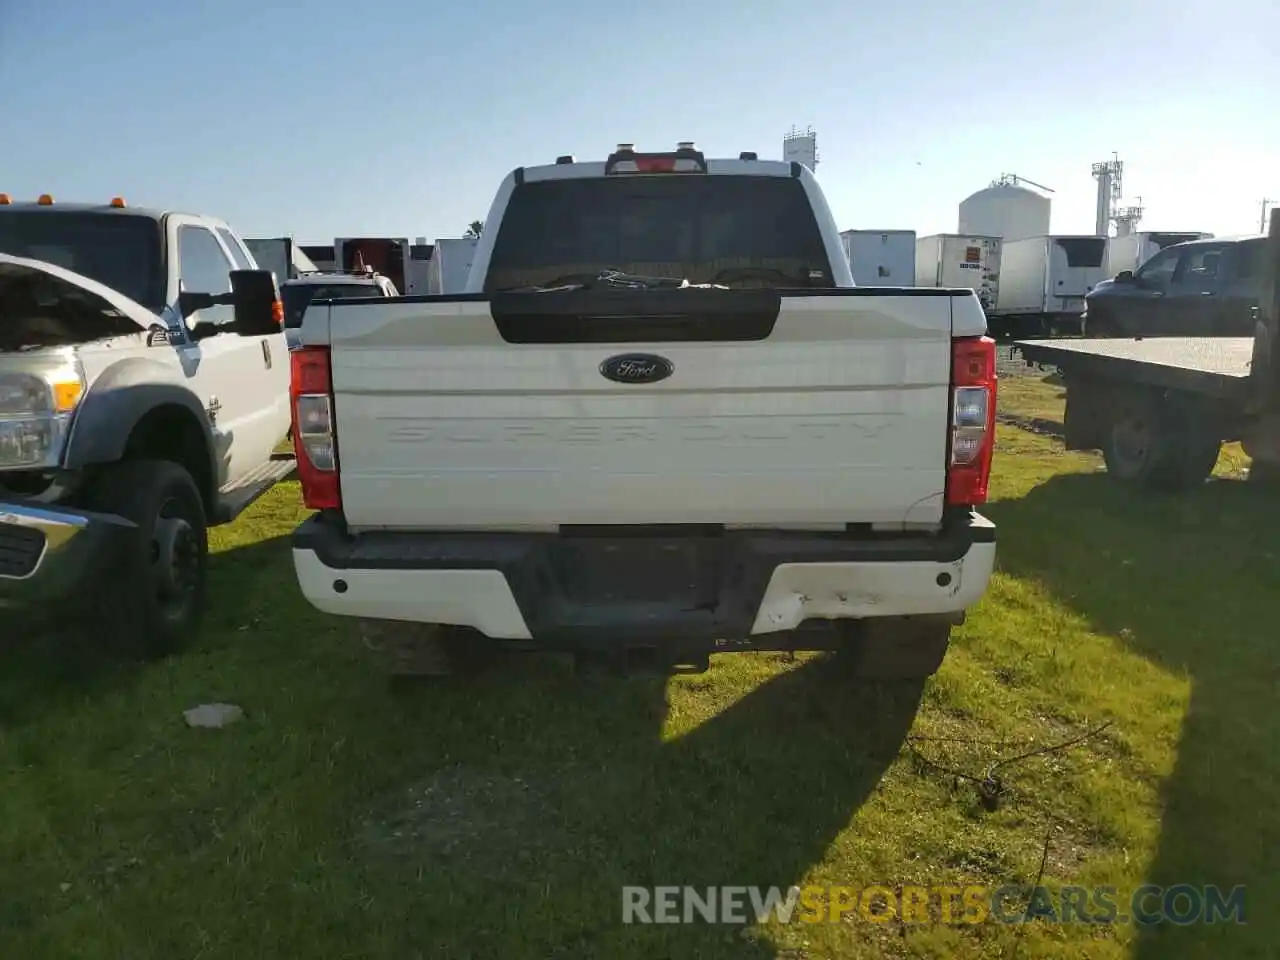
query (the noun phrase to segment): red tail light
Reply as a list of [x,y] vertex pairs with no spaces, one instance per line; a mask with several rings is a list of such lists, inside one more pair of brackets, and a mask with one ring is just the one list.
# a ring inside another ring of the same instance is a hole
[[293,440],[299,477],[305,505],[312,509],[341,509],[338,467],[338,456],[333,406],[333,393],[329,349],[325,347],[303,347],[290,352],[291,372],[290,395],[291,399]]
[[971,506],[986,503],[994,447],[997,386],[995,343],[990,337],[961,337],[952,342],[952,391],[946,498],[947,505]]
[[676,161],[674,157],[649,156],[637,156],[635,163],[640,173],[669,173],[676,171]]

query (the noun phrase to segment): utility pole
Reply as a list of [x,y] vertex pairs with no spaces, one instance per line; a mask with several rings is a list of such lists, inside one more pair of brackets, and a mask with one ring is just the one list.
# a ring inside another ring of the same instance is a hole
[[1255,384],[1255,397],[1260,400],[1265,419],[1270,419],[1270,426],[1259,431],[1273,449],[1280,452],[1280,206],[1270,210],[1258,308],[1256,312],[1255,341],[1251,368]]
[[1260,234],[1266,234],[1268,231],[1268,210],[1275,206],[1276,201],[1268,198],[1264,198],[1261,203],[1261,215],[1259,231]]

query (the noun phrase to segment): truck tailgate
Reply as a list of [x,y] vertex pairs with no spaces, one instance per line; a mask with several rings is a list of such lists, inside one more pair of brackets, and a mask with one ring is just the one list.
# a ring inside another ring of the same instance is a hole
[[[749,526],[831,526],[852,523],[936,523],[942,514],[948,430],[952,291],[824,291],[801,295],[754,291],[683,291],[684,302],[658,292],[629,293],[628,305],[594,291],[331,305],[328,319],[343,514],[353,529],[553,529],[562,524],[714,523]],[[618,382],[604,376],[610,361],[628,353],[668,360],[671,374],[653,382]]]

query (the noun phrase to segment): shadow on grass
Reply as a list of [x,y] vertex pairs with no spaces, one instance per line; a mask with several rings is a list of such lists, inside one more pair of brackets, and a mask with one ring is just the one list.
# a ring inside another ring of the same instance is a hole
[[[381,947],[396,955],[468,957],[690,957],[746,960],[805,955],[784,950],[734,924],[623,924],[623,886],[778,887],[799,882],[866,801],[900,748],[918,710],[922,684],[856,691],[828,659],[812,659],[783,671],[675,741],[658,737],[668,710],[665,681],[656,677],[555,679],[547,675],[536,681],[543,706],[530,710],[513,688],[528,687],[533,664],[499,664],[473,687],[469,699],[505,713],[495,721],[486,749],[454,740],[459,762],[441,767],[396,792],[365,822],[354,845],[370,890],[391,875],[418,885],[423,898],[409,918],[388,911],[374,922],[400,928]],[[409,723],[424,734],[429,724]],[[409,703],[406,716],[423,708]]]
[[1105,474],[1055,476],[1020,499],[991,504],[986,512],[1001,528],[1000,566],[1015,576],[1035,579],[1102,631],[1122,638],[1136,651],[1175,674],[1189,676],[1193,688],[1173,774],[1162,785],[1163,813],[1158,851],[1148,881],[1160,885],[1246,885],[1247,926],[1160,927],[1140,937],[1135,955],[1140,960],[1201,956],[1270,956],[1280,932],[1272,906],[1280,894],[1280,834],[1274,814],[1280,802],[1280,729],[1276,709],[1280,661],[1280,510],[1273,493],[1242,482],[1218,481],[1182,498],[1154,498],[1124,489]]
[[[14,615],[11,622],[5,614],[4,637],[0,644],[0,726],[11,727],[38,720],[43,713],[74,703],[95,699],[126,691],[145,669],[162,661],[164,657],[141,658],[125,640],[114,637],[110,609],[68,616],[56,612]],[[278,536],[232,551],[209,555],[210,596],[203,625],[182,649],[199,643],[201,639],[228,627],[236,628],[253,622],[254,611],[265,604],[252,602],[259,586],[298,592],[288,560],[287,536]]]
[[[32,714],[40,697],[66,700],[67,716],[34,718],[6,748],[25,765],[9,782],[17,819],[0,836],[0,896],[0,928],[22,956],[177,956],[213,941],[227,955],[651,958],[685,956],[747,960],[792,955],[731,925],[624,925],[622,887],[660,885],[785,887],[806,875],[869,797],[898,751],[918,709],[921,685],[857,689],[826,659],[797,660],[780,672],[749,658],[733,683],[708,675],[680,679],[706,695],[678,700],[709,716],[676,718],[686,735],[663,739],[672,706],[665,677],[576,677],[541,655],[509,657],[476,679],[391,688],[347,621],[318,614],[299,596],[284,537],[212,555],[209,620],[201,641],[160,674],[115,665],[74,681],[37,679],[9,708]],[[243,704],[247,718],[226,731],[187,731],[177,714],[199,698]]]

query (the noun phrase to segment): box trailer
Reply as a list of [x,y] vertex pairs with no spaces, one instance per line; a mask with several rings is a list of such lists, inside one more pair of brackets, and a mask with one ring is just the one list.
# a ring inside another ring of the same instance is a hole
[[915,285],[916,235],[914,230],[872,230],[856,229],[841,232],[842,245],[856,284],[862,286],[910,287]]
[[329,272],[338,270],[337,262],[333,245],[329,244],[300,244],[299,248],[319,272]]
[[937,234],[919,238],[916,242],[915,269],[916,286],[935,287],[969,288],[974,290],[988,314],[995,306],[999,292],[1003,243],[1000,237],[956,234]]
[[295,278],[302,273],[318,270],[317,266],[289,236],[279,238],[247,238],[243,241],[259,267],[274,272],[278,284]]
[[433,245],[426,243],[424,238],[420,238],[410,246],[410,258],[405,271],[405,280],[406,286],[403,292],[410,295],[429,295],[431,291],[431,261],[433,253]]
[[1050,235],[1005,242],[1002,253],[1000,284],[994,316],[1034,319],[1042,328],[1052,330],[1064,325],[1078,324],[1085,297],[1094,285],[1107,278],[1105,264],[1107,237],[1088,235]]
[[335,238],[334,248],[337,267],[340,271],[356,271],[369,268],[391,280],[400,294],[407,292],[406,275],[409,262],[411,245],[408,238],[357,237],[353,238]]
[[1126,236],[1109,238],[1107,242],[1105,272],[1106,278],[1113,278],[1122,271],[1134,271],[1151,257],[1165,248],[1182,242],[1214,238],[1212,233],[1193,231],[1139,231]]
[[431,258],[430,293],[447,295],[462,292],[465,288],[478,242],[477,238],[449,238],[436,240]]

